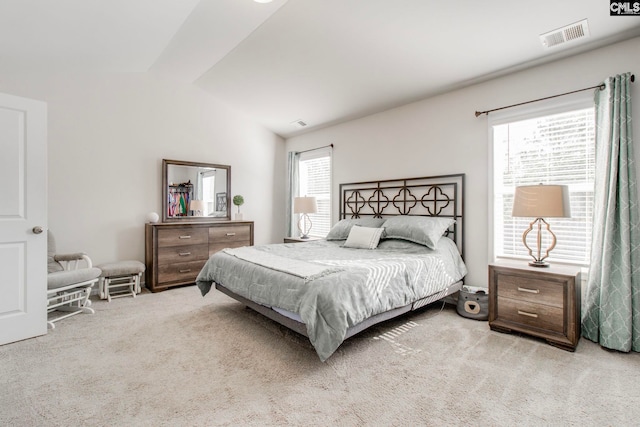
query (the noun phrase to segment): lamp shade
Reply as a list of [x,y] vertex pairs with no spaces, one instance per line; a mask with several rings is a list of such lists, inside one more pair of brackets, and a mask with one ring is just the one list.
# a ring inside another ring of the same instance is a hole
[[203,211],[204,209],[204,202],[201,200],[192,200],[190,203],[190,209],[196,211]]
[[530,217],[537,218],[560,217],[571,217],[570,211],[569,194],[568,186],[564,185],[541,185],[523,186],[516,187],[512,213],[512,217]]
[[294,197],[294,213],[304,213],[302,214],[317,213],[317,202],[316,197]]

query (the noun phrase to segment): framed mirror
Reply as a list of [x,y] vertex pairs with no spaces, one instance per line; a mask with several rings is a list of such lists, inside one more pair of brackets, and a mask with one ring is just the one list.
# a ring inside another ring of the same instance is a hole
[[231,220],[231,202],[230,198],[231,178],[231,167],[227,165],[180,161],[163,159],[162,169],[163,173],[163,189],[162,218],[163,222],[180,221],[198,221]]

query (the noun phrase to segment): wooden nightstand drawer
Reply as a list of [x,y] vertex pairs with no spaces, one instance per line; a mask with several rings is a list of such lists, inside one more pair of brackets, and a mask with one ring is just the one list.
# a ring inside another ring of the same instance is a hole
[[302,239],[301,237],[286,237],[283,239],[284,243],[301,243],[313,241],[322,240],[321,238],[315,237],[310,237],[306,239]]
[[563,287],[557,283],[546,280],[519,275],[505,273],[500,275],[499,279],[498,296],[531,302],[532,303],[549,305],[561,308],[563,307]]
[[498,296],[498,303],[499,318],[505,321],[518,323],[536,328],[560,333],[564,333],[564,325],[563,308],[531,303],[521,300],[515,300]]
[[206,228],[182,227],[183,228],[165,229],[158,230],[157,241],[159,247],[165,247],[180,246],[204,244],[208,244],[209,237]]

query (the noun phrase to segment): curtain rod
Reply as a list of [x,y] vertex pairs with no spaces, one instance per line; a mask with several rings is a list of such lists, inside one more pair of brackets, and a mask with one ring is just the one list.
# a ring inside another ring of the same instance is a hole
[[[484,111],[476,111],[474,116],[478,117],[483,114],[487,114],[487,115],[491,112],[514,107],[531,103],[563,96],[579,92],[597,88],[604,89],[604,83],[594,86],[576,90],[560,94],[550,96],[533,100],[507,106],[493,109]],[[631,83],[635,81],[635,75],[632,74],[630,78]]]
[[330,147],[333,148],[334,146],[333,144],[329,144],[329,145],[319,147],[297,152],[299,154],[311,151],[318,150],[324,148]]

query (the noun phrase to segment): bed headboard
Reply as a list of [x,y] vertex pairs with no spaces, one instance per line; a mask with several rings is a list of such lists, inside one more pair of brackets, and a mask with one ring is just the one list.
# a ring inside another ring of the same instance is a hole
[[447,231],[447,236],[456,242],[462,256],[464,257],[464,188],[465,174],[455,174],[429,177],[399,179],[340,184],[340,219],[373,217],[380,218],[401,215],[433,216],[448,217],[456,219],[456,223]]

